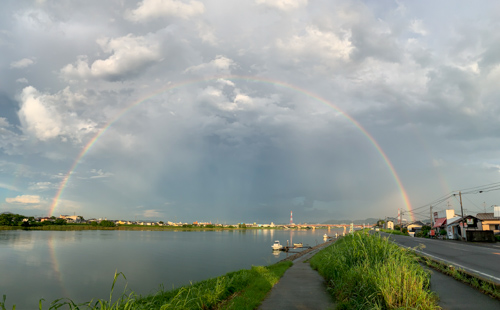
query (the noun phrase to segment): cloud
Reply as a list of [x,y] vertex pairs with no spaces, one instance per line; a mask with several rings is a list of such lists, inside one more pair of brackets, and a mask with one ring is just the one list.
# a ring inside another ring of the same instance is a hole
[[325,31],[318,28],[313,25],[309,25],[305,29],[303,34],[296,34],[288,38],[278,39],[276,45],[284,59],[289,62],[305,61],[314,62],[320,61],[330,67],[349,61],[353,48],[350,39],[350,32],[339,33],[339,34],[329,31]]
[[12,62],[10,65],[11,68],[22,69],[20,68],[25,68],[34,64],[35,62],[31,59],[27,58],[23,58],[23,59],[16,61]]
[[14,198],[7,198],[5,199],[7,203],[20,204],[37,204],[41,202],[40,197],[41,196],[35,195],[19,195],[21,196],[17,196]]
[[410,24],[410,30],[417,34],[419,34],[423,36],[427,35],[427,31],[424,26],[422,20],[412,20]]
[[29,190],[44,191],[53,189],[57,188],[57,184],[55,184],[51,182],[35,182],[37,183],[32,183],[28,188]]
[[8,126],[10,126],[8,120],[6,118],[2,117],[0,117],[0,128],[10,127]]
[[91,172],[93,175],[89,178],[94,179],[101,178],[105,178],[113,176],[115,174],[108,172],[103,172],[102,169],[96,170],[97,169],[92,169]]
[[157,218],[162,216],[162,213],[154,209],[150,209],[148,210],[144,210],[144,212],[142,214],[143,217],[148,218]]
[[221,55],[217,55],[214,59],[207,63],[200,64],[195,66],[191,66],[184,71],[186,73],[193,73],[203,75],[219,75],[230,74],[232,69],[236,68],[237,66],[233,60]]
[[62,133],[62,121],[61,117],[54,107],[50,106],[50,103],[45,102],[45,97],[34,88],[29,86],[24,88],[21,97],[21,108],[19,111],[20,120],[26,132],[31,133],[42,141],[56,137]]
[[187,19],[204,13],[205,8],[202,2],[196,1],[190,1],[187,3],[181,1],[171,0],[144,0],[139,3],[136,9],[127,11],[125,15],[126,19],[136,22],[142,22],[158,18],[172,16]]
[[16,187],[8,184],[0,183],[0,188],[6,189],[12,191],[18,191],[20,190]]
[[308,4],[308,0],[255,0],[257,4],[263,5],[281,10],[286,11],[297,9],[305,6]]
[[42,141],[46,141],[57,137],[66,138],[68,137],[76,141],[80,141],[83,136],[96,130],[94,121],[80,119],[76,113],[68,111],[71,106],[84,100],[86,98],[81,94],[71,92],[68,87],[54,95],[46,94],[40,92],[32,86],[29,86],[24,88],[19,98],[20,104],[20,108],[18,114],[23,130],[26,134],[34,136]]
[[17,83],[21,83],[28,84],[28,80],[25,78],[20,78],[16,80]]
[[157,39],[153,35],[145,36],[136,36],[132,34],[112,39],[104,37],[97,40],[97,43],[106,54],[111,54],[108,58],[95,60],[90,66],[89,61],[87,56],[79,56],[75,64],[69,64],[61,69],[61,73],[66,79],[81,78],[79,79],[98,78],[113,81],[126,79],[130,75],[136,75],[143,70],[149,65],[161,59],[160,46]]

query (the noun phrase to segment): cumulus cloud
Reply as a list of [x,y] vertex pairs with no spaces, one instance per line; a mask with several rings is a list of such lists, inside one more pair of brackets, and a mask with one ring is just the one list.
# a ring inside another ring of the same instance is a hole
[[308,4],[308,0],[255,0],[257,4],[263,5],[281,10],[286,11],[300,8],[305,6]]
[[37,91],[34,87],[29,86],[24,89],[21,95],[21,108],[19,111],[20,120],[25,130],[41,140],[47,140],[58,136],[62,130],[62,119],[58,112],[44,100],[44,96]]
[[36,195],[21,195],[13,198],[7,198],[5,199],[7,203],[20,204],[36,204],[40,203],[40,196]]
[[169,16],[178,17],[185,19],[187,19],[204,13],[205,8],[202,2],[192,0],[187,3],[182,1],[174,0],[142,0],[136,9],[127,11],[125,15],[126,19],[136,22],[143,22],[152,19]]
[[217,55],[216,58],[207,63],[205,63],[189,67],[185,71],[185,73],[191,73],[203,75],[219,75],[230,74],[232,69],[236,68],[237,66],[233,60],[221,55]]
[[157,39],[153,35],[145,36],[137,36],[130,34],[125,36],[116,38],[101,38],[97,40],[97,43],[106,54],[111,54],[108,58],[95,60],[91,65],[87,56],[79,56],[75,64],[69,64],[61,69],[61,73],[66,79],[78,78],[87,79],[93,77],[113,81],[124,79],[129,75],[136,75],[146,67],[151,64],[161,59],[160,46]]
[[293,61],[304,61],[317,59],[331,66],[343,62],[348,61],[353,48],[350,39],[350,31],[338,34],[330,31],[324,31],[312,25],[308,25],[303,34],[296,34],[288,38],[278,39],[276,45],[281,51],[283,56],[289,58]]
[[23,58],[23,59],[16,61],[12,62],[10,65],[11,68],[22,69],[20,68],[25,68],[29,66],[34,64],[35,62],[31,59],[27,58]]
[[20,104],[20,108],[18,115],[24,132],[37,138],[44,141],[58,137],[69,137],[74,140],[80,140],[82,136],[95,130],[95,123],[89,120],[82,120],[73,112],[68,112],[65,108],[83,99],[83,95],[76,93],[72,93],[68,88],[54,95],[45,94],[40,92],[32,86],[29,86],[24,88],[19,98]]

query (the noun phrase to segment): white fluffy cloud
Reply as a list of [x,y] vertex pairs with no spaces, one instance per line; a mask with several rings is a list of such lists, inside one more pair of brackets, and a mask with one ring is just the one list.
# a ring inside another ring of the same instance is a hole
[[13,198],[7,198],[5,199],[7,203],[26,204],[36,204],[40,203],[40,196],[36,195],[21,195]]
[[187,68],[184,73],[193,73],[203,75],[217,75],[230,74],[232,69],[238,67],[233,60],[221,55],[217,55],[216,58],[207,63],[205,63]]
[[19,111],[19,118],[26,132],[32,134],[41,140],[45,140],[53,138],[61,134],[62,130],[62,118],[55,108],[45,101],[45,96],[39,93],[34,87],[28,86],[23,91],[21,95],[21,107]]
[[45,94],[40,92],[32,86],[24,87],[19,99],[20,103],[20,108],[18,115],[24,132],[43,141],[59,137],[64,138],[69,138],[80,141],[81,137],[95,130],[95,123],[90,120],[81,120],[75,112],[64,110],[79,101],[84,99],[83,95],[77,93],[73,93],[67,88],[60,92],[54,95]]
[[19,69],[27,67],[34,64],[35,62],[31,59],[27,58],[23,58],[23,59],[16,61],[12,62],[10,65],[11,68],[14,68]]
[[143,36],[137,36],[130,34],[125,36],[112,39],[110,38],[101,38],[96,41],[104,53],[111,55],[108,58],[95,60],[90,66],[88,56],[79,56],[75,64],[69,64],[60,70],[62,75],[68,79],[79,78],[87,79],[92,77],[110,80],[118,80],[123,79],[128,75],[135,75],[149,65],[161,59],[160,46],[157,39],[153,35]]
[[321,61],[330,66],[337,64],[339,61],[342,62],[348,61],[353,48],[350,39],[350,31],[338,34],[333,32],[321,30],[313,25],[307,26],[303,34],[296,34],[289,38],[281,39],[277,39],[277,46],[281,51],[283,55],[293,62],[308,60]]
[[256,0],[257,5],[258,4],[265,5],[269,7],[275,8],[286,11],[295,9],[300,8],[307,5],[308,4],[308,0]]
[[202,2],[192,0],[187,3],[175,0],[144,0],[139,3],[137,8],[133,10],[127,11],[125,17],[130,20],[136,22],[141,22],[165,16],[170,16],[179,17],[185,19],[202,14],[203,14],[205,8]]

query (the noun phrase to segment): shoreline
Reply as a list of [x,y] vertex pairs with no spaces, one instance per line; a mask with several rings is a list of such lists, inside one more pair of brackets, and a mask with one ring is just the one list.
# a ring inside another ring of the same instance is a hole
[[293,261],[317,249],[324,247],[326,247],[332,244],[339,239],[330,238],[332,239],[327,241],[323,243],[322,243],[310,248],[311,249],[307,249],[298,253],[296,253],[279,261],[280,262],[289,261]]

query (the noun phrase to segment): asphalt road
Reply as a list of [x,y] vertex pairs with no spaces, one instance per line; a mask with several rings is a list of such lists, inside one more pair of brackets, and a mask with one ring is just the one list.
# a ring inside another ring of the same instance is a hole
[[[413,248],[417,247],[421,244],[426,247],[417,251],[434,258],[451,264],[494,282],[500,284],[500,246],[498,243],[488,244],[466,243],[468,242],[449,240],[440,240],[421,238],[415,238],[406,236],[394,235],[390,235],[390,239],[402,246]],[[386,237],[390,234],[380,233]]]

